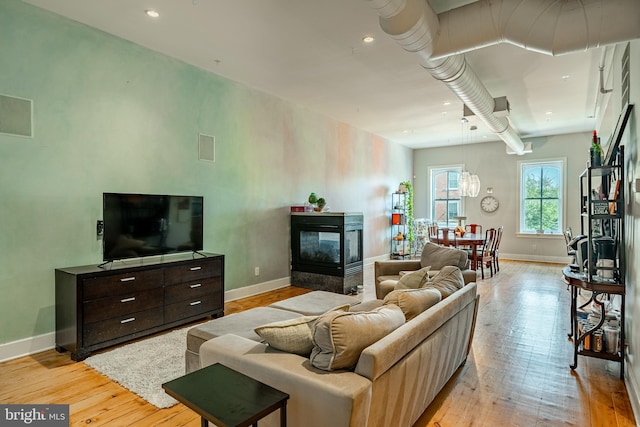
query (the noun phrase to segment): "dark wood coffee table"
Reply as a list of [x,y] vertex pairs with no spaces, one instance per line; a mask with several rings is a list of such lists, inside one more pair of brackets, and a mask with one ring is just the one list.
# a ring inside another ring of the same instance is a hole
[[201,416],[201,426],[206,427],[210,421],[221,427],[236,427],[257,426],[259,420],[280,408],[280,421],[281,427],[286,427],[286,405],[289,395],[240,373],[221,364],[214,364],[163,384],[165,392],[197,413]]

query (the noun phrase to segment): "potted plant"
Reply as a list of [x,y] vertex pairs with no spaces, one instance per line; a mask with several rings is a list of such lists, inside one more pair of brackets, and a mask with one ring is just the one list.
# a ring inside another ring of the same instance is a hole
[[413,224],[414,220],[413,215],[413,194],[412,183],[409,181],[401,181],[400,184],[400,188],[406,188],[406,210],[408,230],[408,234],[406,238],[409,242],[410,248],[413,244],[414,240],[414,233]]

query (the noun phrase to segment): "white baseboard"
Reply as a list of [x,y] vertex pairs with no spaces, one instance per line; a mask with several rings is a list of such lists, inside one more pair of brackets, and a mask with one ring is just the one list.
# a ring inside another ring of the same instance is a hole
[[26,338],[4,344],[0,344],[0,362],[6,361],[21,357],[30,355],[51,349],[55,347],[55,332],[51,332],[44,334]]
[[290,285],[290,277],[286,277],[278,279],[239,288],[225,291],[225,301],[231,301],[243,298],[286,287]]
[[566,256],[553,256],[522,254],[514,254],[500,253],[499,259],[519,261],[526,261],[546,263],[564,264],[568,264],[570,262],[570,258]]
[[635,420],[640,420],[640,396],[638,393],[640,389],[639,385],[635,379],[637,377],[629,370],[629,358],[627,354],[625,357],[625,383],[628,395],[631,405]]

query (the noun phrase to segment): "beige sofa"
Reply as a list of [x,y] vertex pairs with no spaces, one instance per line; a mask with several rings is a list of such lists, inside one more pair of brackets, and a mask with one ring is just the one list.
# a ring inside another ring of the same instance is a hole
[[469,269],[470,265],[467,252],[461,249],[446,247],[441,246],[430,242],[426,242],[423,249],[420,259],[404,260],[392,260],[378,261],[374,262],[374,270],[376,297],[378,299],[382,299],[390,292],[394,289],[399,279],[404,273],[418,270],[426,267],[430,267],[428,274],[431,277],[436,276],[443,266],[457,266],[462,272],[465,284],[468,284],[476,281],[476,271]]
[[[288,426],[297,427],[361,427],[366,426],[397,427],[413,425],[456,371],[466,360],[472,340],[478,304],[476,283],[469,283],[414,317],[366,347],[356,356],[354,369],[322,370],[311,364],[316,348],[310,357],[276,350],[269,345],[234,334],[226,334],[206,341],[199,349],[200,363],[204,366],[221,363],[289,394],[287,409]],[[382,301],[365,301],[359,307],[366,311],[360,313],[365,317],[379,309],[400,310],[394,303],[368,312],[368,308],[381,305]],[[279,425],[278,414],[272,414],[260,422],[263,427]]]

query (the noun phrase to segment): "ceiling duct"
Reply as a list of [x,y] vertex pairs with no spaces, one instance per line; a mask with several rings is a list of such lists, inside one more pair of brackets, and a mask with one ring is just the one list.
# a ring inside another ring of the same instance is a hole
[[572,52],[633,39],[640,37],[640,0],[481,0],[437,15],[425,0],[366,0],[379,15],[381,28],[392,37],[406,50],[419,55],[423,67],[449,87],[468,108],[507,144],[508,148],[516,154],[524,154],[525,147],[518,134],[504,117],[498,117],[494,114],[495,104],[494,99],[460,54],[499,43],[506,42],[534,51],[554,55]]

